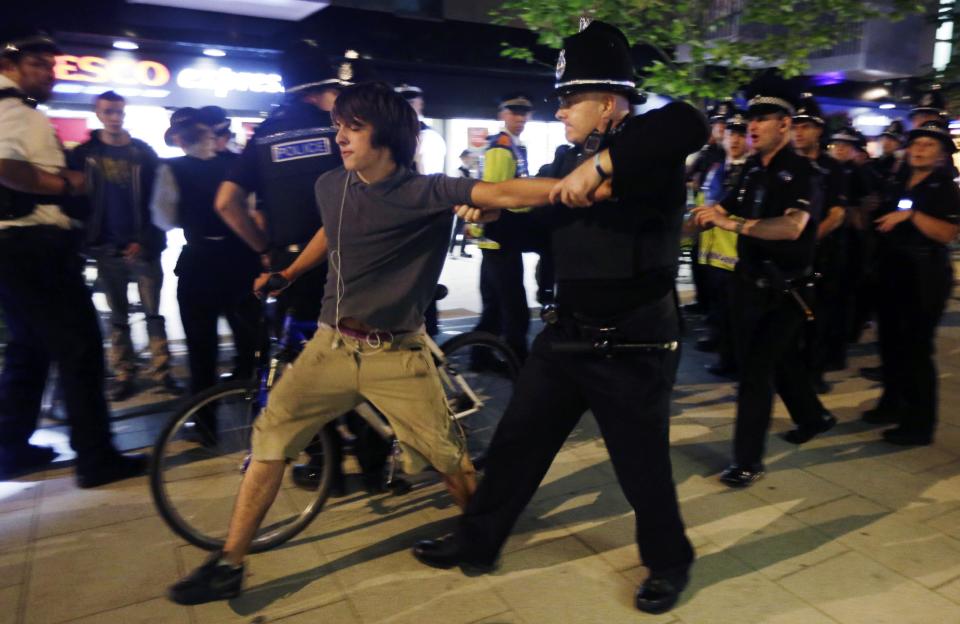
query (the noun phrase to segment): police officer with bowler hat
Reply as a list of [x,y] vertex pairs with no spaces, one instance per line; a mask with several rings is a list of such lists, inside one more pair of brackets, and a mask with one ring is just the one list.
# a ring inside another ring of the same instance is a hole
[[877,406],[863,414],[864,421],[876,424],[891,423],[899,426],[883,432],[884,441],[900,445],[927,445],[932,442],[937,420],[937,370],[933,356],[935,332],[953,285],[953,269],[948,247],[960,231],[960,194],[947,165],[956,148],[945,119],[930,119],[909,132],[907,149],[908,175],[889,181],[875,222],[878,233],[878,278],[880,283],[878,302],[878,330],[882,363],[883,394]]
[[437,567],[462,566],[490,570],[517,519],[533,495],[558,451],[585,411],[591,408],[604,438],[621,488],[635,511],[637,539],[643,563],[651,572],[636,594],[636,607],[655,614],[671,609],[686,584],[694,555],[680,515],[669,456],[669,402],[678,362],[679,321],[673,290],[678,267],[680,231],[685,205],[684,160],[706,140],[706,120],[694,107],[678,102],[634,118],[630,106],[639,100],[628,41],[616,27],[595,20],[587,28],[565,40],[557,68],[556,92],[561,101],[556,116],[564,124],[569,146],[560,147],[552,164],[541,172],[566,179],[555,187],[551,199],[575,206],[589,206],[594,190],[610,176],[615,199],[577,210],[558,205],[537,209],[548,225],[556,267],[558,316],[536,338],[511,400],[489,448],[485,475],[452,536],[417,543],[413,554],[425,564]]
[[65,156],[46,116],[34,107],[49,98],[53,90],[55,55],[60,53],[56,41],[38,31],[20,31],[8,39],[0,39],[0,76],[0,304],[9,332],[0,384],[0,480],[47,465],[56,458],[55,450],[28,442],[36,426],[50,362],[57,363],[70,432],[70,444],[76,452],[76,480],[79,487],[93,487],[142,473],[146,466],[146,456],[122,456],[113,445],[104,390],[104,350],[98,317],[83,276],[83,262],[79,254],[79,223],[65,212],[66,199],[85,193],[82,173],[66,170]]
[[814,391],[800,351],[800,336],[803,324],[812,317],[810,281],[821,205],[819,176],[809,160],[796,154],[790,145],[792,118],[796,111],[796,99],[786,82],[771,72],[760,76],[749,88],[748,131],[756,152],[748,161],[737,191],[715,206],[697,207],[692,216],[701,227],[718,227],[738,233],[738,260],[733,301],[734,320],[741,370],[737,404],[733,463],[722,472],[720,480],[731,487],[747,487],[764,475],[763,454],[772,411],[774,391],[780,395],[797,427],[786,434],[785,440],[799,445],[834,426],[836,420],[825,410]]

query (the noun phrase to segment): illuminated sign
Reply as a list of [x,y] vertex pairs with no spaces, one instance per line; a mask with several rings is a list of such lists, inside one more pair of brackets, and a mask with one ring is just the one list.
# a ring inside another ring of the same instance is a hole
[[273,74],[250,72],[238,72],[228,67],[200,68],[191,68],[182,69],[177,75],[176,81],[178,86],[185,89],[204,89],[212,91],[217,97],[225,97],[232,91],[262,93],[280,93],[284,91],[280,74]]
[[58,55],[54,69],[56,80],[61,81],[96,83],[108,83],[118,85],[133,85],[149,87],[159,87],[167,84],[171,78],[169,69],[161,63],[149,60],[137,60],[127,57],[109,59],[93,56]]
[[[187,57],[170,57],[173,62],[138,58],[130,54],[97,53],[89,54],[58,54],[54,69],[56,79],[55,92],[66,97],[96,95],[110,88],[123,96],[150,99],[168,98],[175,101],[164,104],[183,104],[185,100],[192,100],[206,92],[208,97],[225,98],[245,93],[260,98],[284,92],[281,74],[268,71],[248,71],[220,65],[210,59],[191,59]],[[250,103],[250,108],[259,109],[270,105],[272,98]],[[257,62],[255,68],[272,69],[269,65]],[[179,63],[174,58],[183,58]]]

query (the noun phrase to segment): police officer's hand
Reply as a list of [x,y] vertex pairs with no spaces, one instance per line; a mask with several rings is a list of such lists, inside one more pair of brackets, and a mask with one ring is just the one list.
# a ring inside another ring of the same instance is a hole
[[913,210],[896,210],[877,218],[874,222],[878,231],[884,233],[890,231],[901,223],[910,220],[913,214]]
[[264,272],[255,279],[253,286],[253,292],[258,298],[262,298],[265,294],[275,298],[292,283],[286,276],[281,273],[276,273]]
[[126,260],[131,262],[139,258],[142,254],[143,250],[142,246],[138,243],[132,242],[122,251],[123,255]]
[[454,207],[454,213],[460,218],[469,223],[489,223],[498,220],[500,216],[500,210],[494,210],[482,211],[481,209],[467,205],[458,205]]
[[555,185],[549,196],[551,203],[562,203],[570,207],[584,207],[589,206],[597,201],[595,197],[595,192],[603,181],[595,168],[592,160],[587,160]]
[[706,229],[712,227],[718,227],[731,230],[736,226],[736,222],[729,218],[727,211],[719,205],[705,206],[695,207],[691,212],[691,218],[696,226]]

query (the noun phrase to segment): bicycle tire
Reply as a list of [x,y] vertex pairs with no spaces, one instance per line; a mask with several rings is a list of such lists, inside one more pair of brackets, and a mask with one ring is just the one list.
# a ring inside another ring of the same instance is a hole
[[[458,420],[465,434],[468,452],[477,469],[482,469],[489,444],[513,393],[513,388],[518,378],[521,365],[518,358],[509,346],[495,335],[480,331],[473,331],[458,335],[444,342],[440,347],[444,354],[448,367],[453,366],[484,403],[483,408]],[[461,393],[444,386],[453,413],[464,400],[470,400]]]
[[[218,438],[215,448],[185,439],[186,424],[205,408],[220,409],[229,400],[239,401],[239,411],[249,409],[251,413],[238,415],[246,420],[246,427],[250,429],[259,409],[258,395],[260,391],[258,383],[252,380],[237,380],[220,384],[195,395],[172,416],[160,434],[154,448],[149,472],[151,493],[158,512],[173,532],[193,545],[206,550],[218,550],[222,548],[237,490],[249,457],[249,432],[238,428],[225,430],[228,440]],[[327,431],[322,429],[308,447],[313,456],[320,456],[320,479],[315,491],[308,490],[292,482],[292,462],[287,462],[280,494],[251,545],[250,552],[262,552],[287,541],[304,529],[321,510],[329,494],[333,462],[332,448],[333,441]],[[277,521],[276,507],[283,496],[283,509],[292,509],[289,519]],[[173,471],[186,466],[187,476],[172,478]],[[217,423],[227,420],[227,414],[214,414]],[[245,453],[242,467],[236,464],[240,453]],[[216,517],[210,522],[200,519],[204,514]],[[185,459],[186,463],[176,464],[171,459]],[[231,441],[237,450],[231,453]]]

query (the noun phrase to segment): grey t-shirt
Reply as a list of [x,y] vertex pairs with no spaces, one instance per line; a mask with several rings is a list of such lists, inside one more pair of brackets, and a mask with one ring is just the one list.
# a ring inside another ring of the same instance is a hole
[[[433,299],[449,242],[454,205],[470,203],[471,190],[477,180],[449,177],[440,174],[424,175],[400,169],[391,176],[374,184],[366,184],[357,175],[340,167],[321,176],[315,184],[316,201],[321,213],[329,245],[328,259],[330,264],[320,320],[334,326],[338,318],[354,318],[375,329],[395,332],[416,330],[422,325],[424,311]],[[338,275],[341,299],[337,307]],[[342,225],[340,216],[341,200],[343,213]]]

